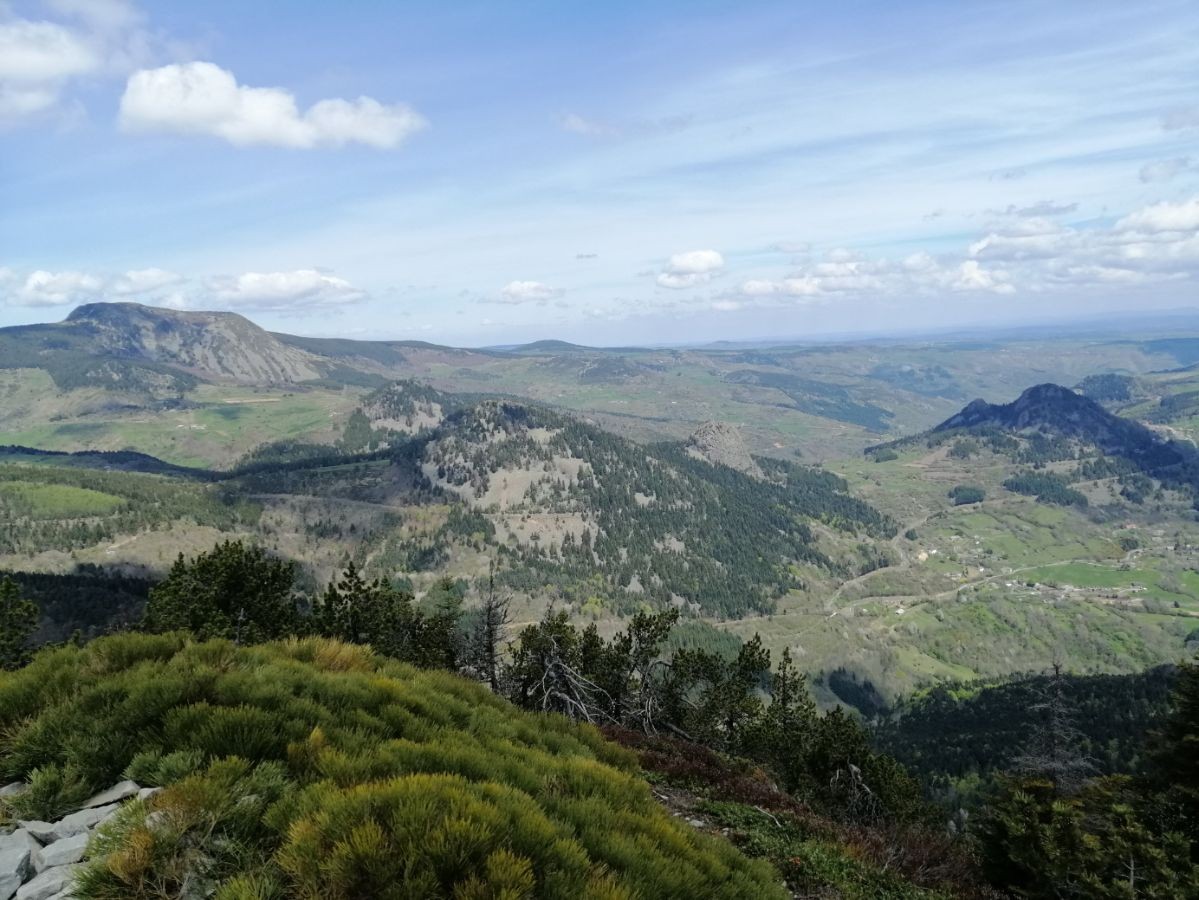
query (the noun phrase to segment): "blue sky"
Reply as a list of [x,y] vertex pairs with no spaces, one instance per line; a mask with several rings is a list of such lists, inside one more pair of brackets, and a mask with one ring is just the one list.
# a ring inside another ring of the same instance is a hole
[[234,309],[274,329],[303,333],[485,344],[553,337],[600,344],[816,335],[1012,323],[1194,305],[1199,262],[1199,6],[1192,2],[682,3],[127,3],[122,0],[0,1],[0,325],[58,319],[80,302],[123,299],[184,308]]

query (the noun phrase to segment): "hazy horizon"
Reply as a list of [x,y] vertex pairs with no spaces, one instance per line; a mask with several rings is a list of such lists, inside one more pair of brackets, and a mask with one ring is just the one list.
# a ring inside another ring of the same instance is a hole
[[1184,2],[1016,4],[612,4],[601,7],[409,4],[362,13],[354,8],[217,2],[198,8],[120,0],[18,0],[0,7],[0,192],[0,326],[58,319],[79,303],[123,299],[178,308],[238,310],[272,331],[490,347],[552,338],[596,346],[688,344],[995,328],[1193,306],[1199,256],[1199,8]]

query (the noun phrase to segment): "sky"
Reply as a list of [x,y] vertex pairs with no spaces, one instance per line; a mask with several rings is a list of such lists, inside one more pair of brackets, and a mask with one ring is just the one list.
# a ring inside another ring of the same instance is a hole
[[80,303],[124,300],[176,308],[235,310],[274,330],[300,334],[488,345],[552,338],[602,345],[777,339],[1023,324],[1195,306],[1199,272],[1199,4],[1192,1],[939,2],[503,2],[127,2],[123,0],[0,0],[0,325],[58,320]]

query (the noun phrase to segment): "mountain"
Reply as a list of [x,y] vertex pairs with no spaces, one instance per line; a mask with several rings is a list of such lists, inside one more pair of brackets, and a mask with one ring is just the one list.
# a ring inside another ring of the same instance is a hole
[[227,381],[251,384],[285,384],[320,378],[327,368],[313,354],[288,345],[240,315],[226,312],[191,312],[149,307],[131,303],[95,303],[77,307],[63,322],[0,329],[0,368],[28,367],[46,369],[60,389],[98,387],[121,391],[159,393],[189,391],[198,381]]
[[1001,405],[992,404],[980,399],[973,401],[960,412],[932,429],[932,434],[963,430],[999,429],[1003,431],[1024,433],[1035,432],[1083,442],[1094,446],[1106,454],[1126,458],[1145,468],[1155,469],[1184,462],[1190,456],[1182,447],[1166,440],[1141,423],[1115,415],[1093,400],[1065,387],[1054,384],[1041,384],[1027,389],[1013,402]]
[[[725,465],[697,459],[680,444],[640,446],[574,418],[532,405],[490,400],[465,405],[424,388],[390,388],[366,400],[363,409],[374,411],[373,428],[388,430],[397,422],[405,435],[420,431],[407,456],[434,490],[463,504],[506,552],[514,568],[503,577],[524,590],[553,586],[564,596],[632,608],[645,601],[680,604],[724,615],[770,610],[775,598],[802,584],[797,567],[844,575],[851,559],[829,557],[829,543],[818,540],[811,526],[824,522],[852,548],[854,535],[885,537],[894,532],[893,522],[850,495],[846,483],[833,475],[786,462],[766,461],[755,477]],[[448,525],[442,540],[453,539],[455,528]]]
[[62,324],[86,333],[99,354],[153,361],[181,367],[204,377],[250,383],[292,383],[316,378],[323,374],[320,365],[310,354],[288,345],[242,316],[229,312],[195,312],[171,310],[128,303],[95,303],[77,307]]
[[175,310],[126,302],[79,305],[63,322],[0,328],[0,369],[31,368],[46,370],[60,390],[95,388],[160,396],[192,390],[198,382],[232,383],[264,387],[326,383],[376,388],[416,364],[420,366],[489,359],[488,353],[458,350],[418,341],[365,341],[313,338],[271,333],[242,316],[231,312]]

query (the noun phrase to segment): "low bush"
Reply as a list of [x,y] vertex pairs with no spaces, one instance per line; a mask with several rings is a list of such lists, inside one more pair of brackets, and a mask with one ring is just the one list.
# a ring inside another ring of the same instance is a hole
[[55,814],[86,791],[107,787],[124,773],[167,787],[147,800],[131,803],[98,839],[76,896],[84,898],[172,897],[189,892],[233,900],[294,897],[625,898],[773,898],[786,896],[773,868],[672,820],[653,798],[631,753],[607,742],[597,730],[554,716],[523,713],[482,687],[445,672],[424,671],[378,656],[367,648],[313,638],[248,647],[168,635],[122,635],[40,653],[25,669],[0,675],[0,769],[8,778],[28,778],[38,769],[35,813]]

